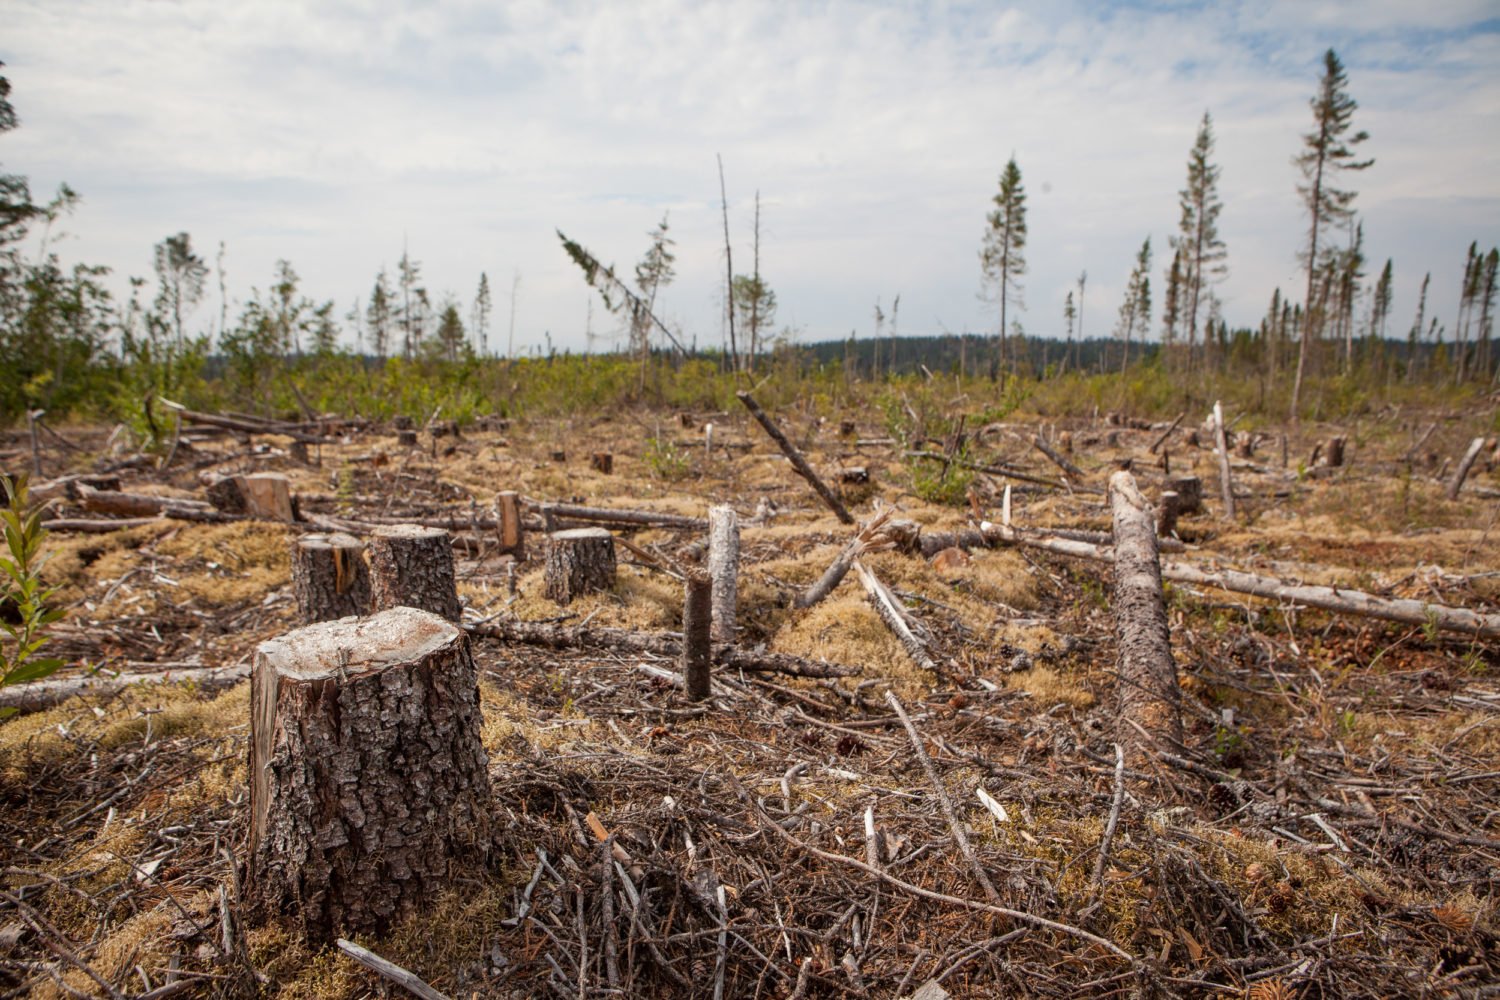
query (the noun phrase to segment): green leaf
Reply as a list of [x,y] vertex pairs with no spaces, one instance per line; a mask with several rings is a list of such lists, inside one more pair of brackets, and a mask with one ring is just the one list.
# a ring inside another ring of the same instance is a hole
[[49,676],[54,673],[64,665],[64,660],[52,658],[40,658],[23,662],[14,668],[0,681],[0,685],[6,686],[40,679]]

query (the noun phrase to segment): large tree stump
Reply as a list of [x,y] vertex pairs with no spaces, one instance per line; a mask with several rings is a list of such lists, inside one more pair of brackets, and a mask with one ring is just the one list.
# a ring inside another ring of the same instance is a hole
[[1118,694],[1120,727],[1119,740],[1127,746],[1140,747],[1143,742],[1132,721],[1154,741],[1180,744],[1182,737],[1177,671],[1172,656],[1163,594],[1154,513],[1128,471],[1119,471],[1110,478],[1109,493],[1113,518],[1115,573],[1113,601],[1118,642]]
[[212,482],[205,489],[205,495],[214,508],[226,513],[241,514],[256,518],[286,522],[294,521],[296,517],[288,478],[277,472],[223,477]]
[[487,862],[492,826],[488,762],[480,740],[481,717],[475,669],[463,630],[427,612],[402,607],[367,618],[318,623],[258,645],[251,677],[250,821],[246,888],[253,910],[262,917],[285,914],[300,922],[309,939],[323,943],[350,931],[383,932],[397,921],[416,914]]
[[407,524],[383,526],[374,531],[368,550],[371,572],[372,609],[380,610],[403,606],[430,611],[455,623],[461,619],[461,607],[456,592],[456,583],[450,536],[446,530]]
[[1180,514],[1193,514],[1202,512],[1202,483],[1199,477],[1190,475],[1170,478],[1166,481],[1164,489],[1178,493],[1178,510]]
[[369,611],[371,599],[370,573],[363,557],[364,545],[357,539],[345,533],[305,535],[298,540],[293,551],[292,581],[299,614],[304,624],[365,614]]
[[709,513],[709,542],[707,567],[712,583],[712,635],[716,642],[735,642],[737,628],[737,581],[739,569],[740,537],[736,513],[731,506],[711,506]]
[[604,528],[580,528],[555,532],[548,536],[544,573],[545,593],[548,598],[559,604],[568,604],[574,598],[590,592],[610,589],[615,582],[616,566],[613,534]]

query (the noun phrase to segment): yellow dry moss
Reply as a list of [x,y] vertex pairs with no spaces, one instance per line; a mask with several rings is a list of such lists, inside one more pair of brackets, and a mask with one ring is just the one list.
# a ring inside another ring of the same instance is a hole
[[1038,666],[1031,669],[1006,676],[1006,687],[1027,691],[1037,702],[1040,707],[1045,709],[1061,703],[1079,709],[1087,709],[1096,703],[1094,695],[1073,678],[1065,677],[1047,667]]

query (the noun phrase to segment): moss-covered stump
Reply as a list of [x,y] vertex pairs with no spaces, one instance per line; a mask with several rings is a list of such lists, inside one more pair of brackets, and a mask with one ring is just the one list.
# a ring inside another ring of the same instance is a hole
[[246,888],[253,912],[261,919],[283,914],[299,922],[310,941],[327,941],[352,931],[381,932],[429,904],[462,873],[473,875],[488,859],[492,825],[487,759],[481,743],[477,677],[465,633],[439,616],[409,608],[397,608],[366,618],[317,623],[258,646],[251,679],[250,824]]

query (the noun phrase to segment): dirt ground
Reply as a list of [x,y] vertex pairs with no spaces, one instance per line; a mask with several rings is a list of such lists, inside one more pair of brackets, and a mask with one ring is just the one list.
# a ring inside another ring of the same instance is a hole
[[[1180,584],[1165,588],[1186,732],[1179,751],[1116,768],[1115,641],[1108,566],[1023,547],[978,548],[938,564],[890,550],[866,559],[929,634],[937,670],[918,668],[851,578],[810,610],[789,607],[851,537],[744,413],[626,413],[478,429],[401,448],[391,428],[369,428],[293,462],[283,437],[207,440],[179,450],[171,469],[121,468],[125,491],[201,499],[204,476],[247,471],[286,472],[304,517],[483,520],[500,488],[540,500],[704,516],[710,504],[732,504],[741,519],[740,644],[851,667],[833,679],[719,671],[711,701],[693,705],[663,673],[671,658],[603,649],[559,651],[473,636],[500,831],[491,870],[464,873],[442,905],[364,945],[451,996],[907,997],[934,980],[951,997],[1186,996],[1347,997],[1500,995],[1496,860],[1500,858],[1500,650],[1428,627],[1333,615]],[[109,697],[88,695],[0,724],[0,995],[357,997],[401,994],[332,949],[306,945],[291,922],[242,921],[235,864],[246,839],[247,685],[220,690],[144,684]],[[1176,430],[1165,443],[1172,473],[1201,476],[1208,510],[1182,520],[1183,560],[1492,612],[1500,608],[1500,471],[1481,461],[1456,502],[1444,498],[1445,467],[1493,415],[1455,414],[1407,461],[1431,414],[1386,414],[1358,426],[1298,428],[1284,447],[1274,428],[1235,467],[1239,515],[1223,517],[1215,455]],[[68,612],[51,645],[73,674],[243,665],[259,642],[295,627],[288,550],[301,528],[250,520],[210,524],[166,518],[124,531],[52,534],[47,574]],[[454,533],[460,590],[469,623],[513,618],[662,632],[681,628],[682,584],[669,570],[702,557],[697,532],[630,531],[614,589],[559,608],[543,595],[539,535],[518,567],[484,528]],[[1051,480],[1063,474],[1029,443],[1071,434],[1074,490],[1012,481],[1013,524],[1108,532],[1102,485],[1124,459],[1152,499],[1163,485],[1157,427],[1112,426],[1100,418],[1045,423],[1016,414],[1009,422],[919,446]],[[862,521],[883,504],[932,531],[999,517],[1005,478],[948,467],[961,506],[932,504],[934,463],[907,457],[875,413],[851,414],[852,431],[797,407],[775,415]],[[49,475],[120,462],[80,433],[96,453],[48,454]],[[1346,464],[1327,469],[1308,462],[1315,444],[1347,435]],[[946,798],[974,853],[969,862],[941,805]],[[592,452],[613,453],[611,474],[590,467]],[[58,516],[98,517],[62,504]],[[869,482],[841,482],[857,466]]]

